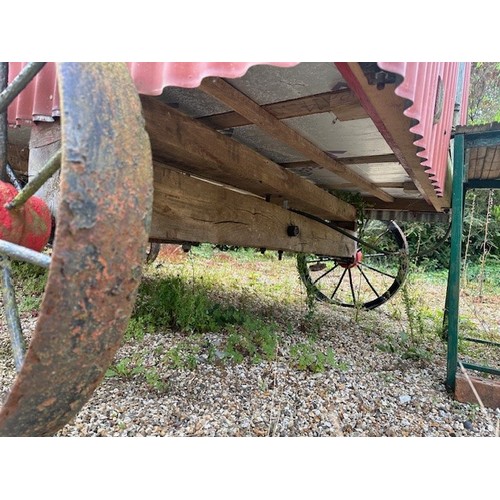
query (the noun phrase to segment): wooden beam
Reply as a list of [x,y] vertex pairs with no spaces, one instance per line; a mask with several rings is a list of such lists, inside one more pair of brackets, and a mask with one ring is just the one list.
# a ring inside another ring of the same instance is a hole
[[377,127],[396,155],[401,164],[415,184],[423,197],[433,206],[436,211],[442,211],[444,207],[449,206],[449,200],[444,197],[438,197],[429,177],[421,163],[422,159],[417,156],[417,148],[413,143],[415,139],[414,135],[409,131],[413,124],[410,118],[404,114],[406,104],[404,100],[396,95],[394,91],[394,85],[390,84],[381,89],[369,84],[359,64],[351,62],[352,63],[336,63],[337,67],[347,81],[352,90],[356,93]]
[[[340,121],[346,121],[365,118],[369,117],[361,105],[356,95],[348,89],[345,89],[333,92],[327,92],[264,105],[261,107],[280,120],[320,113],[333,112]],[[219,129],[233,128],[252,124],[250,120],[233,111],[224,113],[197,118],[198,121],[212,128]]]
[[226,104],[274,137],[296,150],[319,165],[353,183],[361,190],[365,191],[382,200],[389,202],[393,200],[391,196],[348,168],[341,162],[332,158],[318,147],[294,130],[263,109],[254,101],[222,79],[218,78],[205,78],[199,88],[206,93]]
[[[260,199],[232,191],[167,168],[155,163],[154,168],[154,196],[152,222],[150,236],[151,240],[170,242],[175,241],[202,242],[298,252],[313,253],[336,256],[351,257],[355,252],[355,242],[323,224],[291,212]],[[290,236],[286,233],[290,225],[298,228],[298,235]]]
[[[474,404],[478,404],[477,394],[485,407],[496,409],[500,407],[500,381],[497,379],[487,380],[489,379],[483,379],[477,376],[469,376],[469,381],[463,374],[459,374],[456,376],[455,395],[456,399],[460,402]],[[470,386],[471,383],[476,391],[476,395]]]
[[413,198],[395,198],[392,203],[387,203],[372,197],[364,197],[363,200],[368,209],[387,210],[399,210],[403,211],[426,212],[435,212],[434,207],[421,198],[417,199]]
[[[406,191],[412,191],[417,190],[412,181],[406,182],[395,182],[385,181],[383,182],[376,182],[375,185],[383,189],[393,188],[399,189],[403,189]],[[339,184],[335,189],[351,189],[355,187],[354,185],[349,183]],[[326,186],[320,186],[327,190],[329,188]]]
[[182,170],[204,178],[232,186],[258,195],[264,198],[269,195],[282,195],[288,200],[290,208],[294,208],[328,220],[356,220],[356,211],[353,206],[339,199],[299,176],[279,166],[250,148],[203,125],[164,104],[156,98],[149,96],[141,96],[144,117],[146,121],[146,129],[150,138],[154,159],[163,163],[172,165]]
[[8,143],[7,150],[7,160],[10,165],[14,170],[27,176],[28,172],[29,148],[27,145],[23,145]]
[[[357,164],[355,165],[378,163],[400,163],[395,154],[385,154],[383,155],[373,155],[367,156],[351,157],[341,158],[340,161],[345,165],[350,165]],[[297,161],[293,162],[281,163],[279,164],[285,168],[310,167],[319,166],[309,161]]]

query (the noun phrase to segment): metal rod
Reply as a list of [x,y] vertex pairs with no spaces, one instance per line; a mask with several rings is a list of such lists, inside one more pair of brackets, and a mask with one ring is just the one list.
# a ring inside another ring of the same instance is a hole
[[463,363],[461,363],[464,368],[466,368],[481,372],[496,375],[500,375],[500,370],[493,368],[475,364],[462,362]]
[[23,365],[25,353],[25,345],[22,332],[15,295],[15,291],[12,282],[10,271],[10,267],[8,259],[0,256],[0,266],[2,269],[2,289],[5,314],[10,337],[16,371],[19,372]]
[[[7,180],[7,175],[5,169],[7,162],[7,149],[8,137],[7,133],[8,129],[7,112],[0,112],[0,180],[5,181]],[[8,84],[8,76],[9,62],[0,62],[0,92],[4,91]]]
[[365,263],[360,262],[358,265],[361,266],[365,267],[369,269],[382,275],[386,276],[395,280],[397,279],[397,276],[394,276],[375,268]]
[[361,267],[358,266],[358,268],[361,274],[362,275],[369,286],[378,298],[381,297],[368,279],[366,275],[361,268]]
[[481,339],[466,337],[462,337],[461,335],[460,340],[476,343],[480,344],[489,345],[497,347],[500,347],[500,343],[492,341]]
[[22,186],[9,163],[6,163],[5,168],[6,173],[10,181],[19,192],[22,188]]
[[[43,67],[47,63],[43,62],[31,62],[26,65],[12,81],[0,94],[0,113],[5,112],[10,104],[36,75]],[[7,62],[2,64],[8,64]]]
[[44,166],[25,186],[10,202],[5,205],[5,208],[10,210],[13,209],[18,208],[24,204],[29,198],[35,194],[38,190],[61,166],[61,150],[60,150],[54,154]]
[[331,298],[332,300],[338,290],[342,282],[347,271],[347,268],[346,268],[341,276],[339,281],[334,291],[331,296]]
[[455,391],[458,354],[459,309],[462,235],[463,223],[463,210],[464,190],[463,186],[465,162],[464,136],[460,134],[454,137],[454,160],[452,190],[452,215],[450,263],[449,268],[445,310],[447,335],[447,370],[446,385],[450,390]]
[[8,242],[4,240],[0,240],[0,256],[4,255],[13,259],[30,263],[45,268],[50,268],[51,257],[16,244]]
[[349,281],[350,285],[351,293],[353,301],[353,305],[357,304],[356,303],[356,300],[354,287],[353,283],[352,278],[351,268],[348,268]]
[[[393,251],[386,251],[375,246],[357,237],[352,235],[349,231],[344,230],[332,222],[327,222],[320,218],[304,212],[294,209],[290,209],[290,211],[306,217],[324,224],[338,232],[347,237],[368,248],[384,255],[397,255],[401,253],[401,250]],[[386,230],[385,232],[380,235],[377,239],[377,241],[385,234],[390,230]]]
[[311,283],[314,285],[315,284],[322,278],[331,272],[335,270],[338,266],[338,264],[336,264],[336,265],[325,272],[321,275],[315,280]]

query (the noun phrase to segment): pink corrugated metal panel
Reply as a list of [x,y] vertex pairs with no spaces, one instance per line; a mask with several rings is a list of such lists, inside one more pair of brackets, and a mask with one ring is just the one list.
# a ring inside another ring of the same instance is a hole
[[[413,143],[420,149],[416,154],[423,159],[421,165],[426,168],[438,195],[443,194],[447,168],[447,159],[456,102],[460,64],[455,62],[435,62],[427,63],[423,62],[397,63],[381,62],[377,64],[384,70],[399,74],[403,77],[403,81],[395,90],[397,95],[413,102],[403,113],[418,123],[409,130],[420,137]],[[468,83],[470,72],[470,63],[465,66],[464,90],[459,100],[461,103],[460,118],[461,125],[466,123]],[[436,105],[437,101],[442,102],[440,117],[435,117]]]
[[[131,62],[127,64],[134,82],[139,93],[150,95],[159,95],[166,86],[190,87],[197,87],[205,76],[235,78],[243,76],[250,67],[260,64],[264,64],[285,67],[290,67],[299,63],[227,62]],[[43,69],[9,107],[8,112],[8,121],[10,125],[18,125],[27,124],[33,121],[50,121],[60,113],[55,63],[47,63]],[[15,77],[26,63],[9,63],[9,82]]]
[[136,62],[134,63],[127,63],[133,79],[139,93],[151,95],[160,95],[164,87],[173,86],[192,88],[199,86],[203,78],[209,76],[216,76],[224,78],[237,78],[243,76],[251,66],[262,64],[284,67],[291,67],[298,63],[287,63],[273,62],[269,63],[257,62],[184,62],[164,63]]
[[[48,63],[13,102],[8,109],[8,123],[11,125],[17,125],[28,124],[34,121],[52,121],[54,116],[59,116],[59,97],[58,88],[56,80],[56,69],[54,63]],[[11,62],[9,65],[9,84],[27,63]]]

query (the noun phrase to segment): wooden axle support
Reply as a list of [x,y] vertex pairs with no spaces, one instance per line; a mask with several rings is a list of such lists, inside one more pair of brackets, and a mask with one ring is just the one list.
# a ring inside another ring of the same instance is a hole
[[240,246],[309,253],[343,257],[353,257],[355,253],[355,241],[321,223],[297,214],[257,197],[232,190],[185,174],[165,167],[159,164],[154,164],[154,194],[151,239],[158,241],[175,241],[204,242]]

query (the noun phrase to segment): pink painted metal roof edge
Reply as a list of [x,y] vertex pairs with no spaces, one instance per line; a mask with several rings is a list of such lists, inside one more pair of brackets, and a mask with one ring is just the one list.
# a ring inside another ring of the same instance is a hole
[[[193,88],[199,86],[202,79],[208,76],[230,78],[237,78],[243,76],[250,67],[263,64],[284,67],[294,67],[298,62],[128,62],[127,64],[138,93],[149,95],[160,95],[165,87],[170,86]],[[34,121],[53,121],[53,118],[60,115],[58,90],[55,63],[48,63],[36,77],[8,108],[8,122],[11,126],[18,125],[27,125]],[[19,73],[26,63],[12,61],[9,65],[9,83]]]
[[[470,63],[445,62],[412,62],[408,63],[378,62],[379,67],[383,70],[398,74],[403,77],[403,81],[395,90],[396,95],[411,101],[411,105],[404,111],[405,115],[416,121],[416,125],[411,127],[410,131],[419,137],[413,142],[419,149],[416,155],[422,159],[421,165],[426,169],[433,184],[437,195],[441,196],[444,190],[447,170],[448,153],[453,125],[462,125],[466,123],[470,68]],[[460,112],[457,119],[454,112],[460,105]],[[435,113],[438,107],[440,109],[439,116]]]

